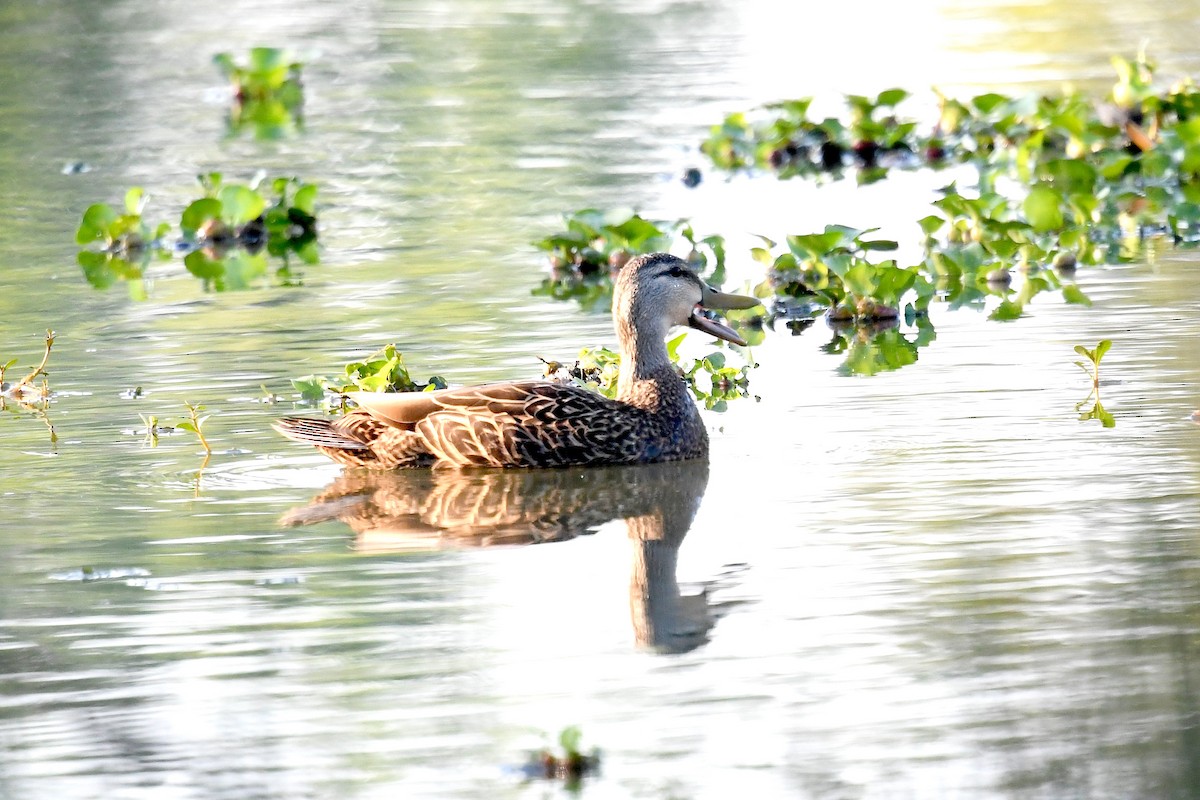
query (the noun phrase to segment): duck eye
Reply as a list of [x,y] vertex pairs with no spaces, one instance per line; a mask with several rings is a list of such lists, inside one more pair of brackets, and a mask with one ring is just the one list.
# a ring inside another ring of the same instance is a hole
[[679,278],[685,276],[685,270],[681,266],[675,265],[670,268],[667,274],[674,278]]

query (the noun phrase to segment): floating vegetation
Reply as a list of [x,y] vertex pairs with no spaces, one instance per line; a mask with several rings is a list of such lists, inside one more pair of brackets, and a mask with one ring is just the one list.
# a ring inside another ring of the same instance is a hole
[[1100,365],[1101,361],[1112,345],[1111,340],[1101,340],[1094,348],[1090,349],[1082,345],[1076,345],[1073,350],[1087,359],[1087,363],[1080,361],[1073,362],[1091,378],[1091,390],[1086,398],[1076,405],[1076,411],[1080,413],[1080,422],[1098,418],[1105,429],[1115,427],[1115,417],[1102,406],[1100,394]]
[[55,331],[47,330],[45,339],[43,356],[39,364],[17,381],[12,383],[5,381],[6,373],[18,364],[19,359],[14,358],[0,364],[0,411],[18,412],[23,411],[31,412],[45,424],[49,432],[51,446],[57,445],[57,435],[53,425],[48,418],[47,411],[52,395],[49,385],[46,368],[55,339]]
[[293,385],[300,393],[302,400],[312,403],[324,402],[331,407],[345,410],[344,393],[352,391],[399,392],[430,391],[447,387],[445,380],[438,376],[431,376],[425,384],[414,381],[403,361],[402,355],[393,344],[388,344],[362,361],[352,362],[345,366],[343,375],[338,381],[322,376],[311,375],[291,380]]
[[[707,409],[719,412],[727,410],[728,401],[749,396],[749,373],[757,364],[750,362],[737,367],[730,364],[726,353],[718,350],[700,358],[689,358],[680,355],[679,348],[687,337],[686,331],[667,341],[668,354],[694,397]],[[574,383],[596,391],[610,399],[617,396],[620,367],[620,353],[607,347],[588,347],[581,350],[577,359],[572,366],[556,361],[541,359],[546,366],[545,375],[555,380]]]
[[[54,330],[47,330],[45,340],[43,356],[39,364],[15,383],[5,382],[7,371],[18,364],[19,359],[14,358],[0,365],[0,404],[5,400],[12,400],[27,406],[47,403],[51,395],[47,378],[46,368],[56,336]],[[39,383],[37,378],[43,378]]]
[[[837,179],[854,169],[861,184],[886,178],[890,170],[970,165],[977,170],[978,191],[962,192],[954,182],[941,190],[933,212],[918,221],[923,237],[924,260],[911,266],[871,259],[869,251],[895,249],[895,243],[860,239],[868,232],[828,225],[823,233],[787,237],[784,253],[769,239],[751,254],[769,270],[755,293],[772,300],[771,315],[798,333],[823,313],[836,332],[826,350],[848,353],[843,369],[861,375],[915,361],[915,349],[934,339],[926,313],[931,302],[988,311],[990,319],[1009,320],[1022,316],[1033,298],[1049,290],[1071,304],[1092,304],[1073,279],[1079,267],[1129,261],[1148,237],[1168,237],[1176,244],[1200,243],[1200,91],[1189,78],[1162,89],[1154,84],[1154,64],[1142,52],[1134,59],[1112,58],[1118,80],[1102,102],[1078,92],[1017,97],[988,92],[962,101],[937,94],[939,113],[932,125],[903,117],[897,109],[910,95],[903,89],[889,89],[874,97],[847,95],[845,115],[820,119],[811,115],[811,97],[765,105],[759,114],[734,113],[714,127],[700,147],[716,167],[728,170],[763,170],[782,178]],[[916,328],[901,334],[894,319]]]
[[585,308],[608,308],[611,301],[613,276],[635,255],[657,252],[669,252],[678,244],[686,243],[689,248],[685,260],[709,282],[718,285],[724,281],[725,255],[724,237],[716,235],[698,237],[686,219],[673,222],[646,219],[635,213],[624,211],[603,212],[595,209],[585,209],[564,215],[564,229],[533,244],[549,254],[551,275],[532,293],[561,300],[573,299]]
[[[1169,236],[1178,243],[1200,241],[1200,90],[1187,78],[1159,91],[1153,87],[1154,65],[1143,53],[1133,60],[1112,58],[1118,78],[1108,98],[1100,103],[1076,91],[1056,97],[1033,95],[1015,97],[989,92],[962,101],[938,95],[940,114],[929,133],[919,133],[919,121],[899,117],[895,107],[909,96],[903,89],[890,89],[873,98],[848,95],[846,118],[809,119],[810,97],[764,106],[765,118],[752,122],[745,113],[732,114],[714,128],[700,148],[716,166],[728,170],[763,169],[783,178],[841,176],[847,167],[857,168],[860,183],[886,178],[888,170],[967,164],[977,167],[983,191],[993,191],[999,177],[1021,188],[1022,197],[1010,198],[1021,205],[1027,220],[1040,234],[1060,230],[1067,236],[1062,248],[1088,250],[1088,241],[1107,243],[1126,237]],[[1114,254],[1100,248],[1093,255]]]
[[170,231],[170,224],[164,222],[152,229],[143,219],[142,212],[147,199],[142,187],[133,187],[126,192],[124,199],[124,214],[104,203],[93,204],[87,208],[77,229],[75,238],[78,245],[85,246],[100,242],[104,252],[124,256],[136,255],[148,248],[158,246],[158,242]]
[[787,236],[787,251],[777,255],[773,251],[777,243],[764,237],[766,247],[752,249],[752,257],[767,267],[767,278],[754,290],[755,296],[780,298],[787,302],[804,301],[815,310],[824,310],[832,321],[868,324],[900,318],[900,303],[910,289],[915,291],[915,304],[909,306],[909,315],[923,315],[934,290],[915,267],[902,268],[893,260],[878,262],[870,260],[868,253],[897,249],[896,241],[863,238],[877,229],[861,230],[830,224],[820,233]]
[[[89,283],[102,290],[121,280],[129,283],[132,298],[141,300],[148,297],[143,278],[152,255],[169,260],[175,251],[184,253],[184,266],[211,291],[247,289],[272,272],[281,285],[293,285],[299,278],[292,266],[293,257],[304,264],[318,264],[316,186],[293,177],[257,178],[249,184],[224,183],[221,173],[213,172],[197,177],[205,195],[189,204],[182,212],[179,223],[182,238],[173,244],[166,241],[172,225],[164,222],[152,230],[140,217],[146,196],[139,186],[126,192],[124,215],[103,204],[89,206],[76,233],[76,242],[85,246],[101,243],[102,250],[84,249],[76,257]],[[268,257],[277,261],[274,268]]]
[[279,48],[255,47],[250,50],[246,58],[239,63],[230,53],[218,53],[212,60],[233,86],[233,100],[227,119],[229,131],[235,135],[246,129],[253,129],[258,139],[279,139],[302,126],[303,89],[301,78],[302,64],[294,60],[288,52]]
[[582,752],[582,731],[576,726],[569,726],[562,731],[558,738],[559,751],[547,746],[529,754],[526,763],[519,769],[528,779],[562,780],[566,789],[576,791],[580,788],[584,777],[599,771],[601,754],[598,748],[593,747],[589,753]]

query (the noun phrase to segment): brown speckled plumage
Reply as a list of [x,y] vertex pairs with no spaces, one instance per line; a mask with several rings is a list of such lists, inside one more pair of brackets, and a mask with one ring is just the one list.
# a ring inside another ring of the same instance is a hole
[[732,342],[739,339],[730,329],[692,313],[700,303],[719,308],[746,308],[756,303],[753,299],[721,294],[706,286],[675,256],[656,254],[631,259],[619,275],[614,288],[614,321],[624,358],[615,401],[575,385],[540,380],[489,384],[425,393],[376,395],[361,393],[353,395],[362,407],[338,419],[282,418],[274,427],[286,437],[310,444],[342,464],[382,468],[424,467],[436,464],[463,467],[541,467],[642,463],[700,458],[708,453],[708,437],[697,409],[668,356],[664,340],[671,326],[688,324]]

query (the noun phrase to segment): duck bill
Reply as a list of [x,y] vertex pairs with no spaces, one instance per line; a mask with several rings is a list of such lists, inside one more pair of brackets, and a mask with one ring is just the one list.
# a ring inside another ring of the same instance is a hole
[[720,339],[745,347],[748,343],[733,330],[725,325],[713,319],[703,316],[697,307],[693,312],[688,321],[689,326]]
[[[703,298],[700,305],[706,308],[734,310],[751,308],[760,305],[760,301],[752,297],[720,292],[706,285],[703,290]],[[699,308],[696,308],[689,319],[689,326],[723,340],[745,347],[748,343],[733,330],[722,323],[702,315]]]

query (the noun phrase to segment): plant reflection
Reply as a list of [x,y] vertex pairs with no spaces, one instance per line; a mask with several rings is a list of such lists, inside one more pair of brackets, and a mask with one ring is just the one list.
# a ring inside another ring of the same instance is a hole
[[390,471],[347,470],[307,505],[291,510],[280,521],[288,527],[339,519],[355,531],[357,549],[372,552],[539,544],[564,541],[595,532],[600,525],[615,519],[625,519],[633,552],[629,592],[632,623],[637,644],[665,653],[687,652],[705,643],[715,618],[706,593],[682,596],[676,577],[678,549],[687,534],[708,482],[708,464],[700,461],[614,467],[543,470],[412,470]]

